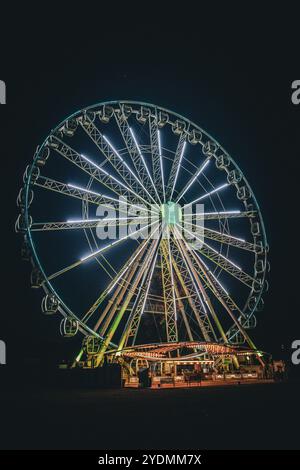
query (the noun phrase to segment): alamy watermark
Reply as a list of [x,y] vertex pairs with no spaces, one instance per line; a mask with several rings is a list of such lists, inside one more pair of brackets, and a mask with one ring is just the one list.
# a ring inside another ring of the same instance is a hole
[[0,80],[0,104],[6,104],[6,85],[4,81],[2,80]]
[[295,351],[292,353],[291,360],[294,365],[299,365],[300,363],[300,339],[298,340],[294,340],[291,347]]
[[134,240],[141,239],[157,239],[161,237],[165,239],[170,237],[170,231],[175,239],[180,239],[184,238],[187,244],[190,249],[201,248],[204,242],[204,223],[205,217],[204,204],[187,204],[183,206],[174,202],[169,202],[159,205],[128,204],[126,198],[122,197],[117,200],[119,205],[101,204],[97,207],[95,219],[72,220],[66,221],[69,223],[92,223],[96,228],[96,235],[99,240],[122,240],[126,238],[130,238]]
[[294,80],[291,85],[292,91],[293,89],[291,96],[291,100],[294,105],[299,105],[300,103],[300,80]]
[[2,340],[0,340],[0,365],[5,365],[6,363],[6,345],[4,341]]

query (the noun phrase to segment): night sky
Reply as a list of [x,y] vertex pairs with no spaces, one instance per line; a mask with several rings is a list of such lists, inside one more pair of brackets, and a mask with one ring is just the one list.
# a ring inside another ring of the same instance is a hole
[[94,103],[114,99],[140,100],[156,104],[177,112],[197,123],[218,140],[239,164],[255,193],[263,215],[270,247],[271,271],[269,275],[270,290],[264,297],[265,308],[258,318],[258,327],[252,334],[258,346],[280,357],[282,344],[289,357],[291,341],[300,338],[299,285],[299,201],[300,105],[296,106],[291,103],[291,82],[300,78],[299,53],[299,39],[292,12],[272,12],[269,16],[261,11],[227,12],[225,24],[224,16],[206,13],[195,15],[191,9],[184,15],[177,6],[172,9],[173,19],[156,10],[154,17],[145,8],[138,21],[128,12],[116,15],[103,10],[90,19],[80,11],[80,20],[72,15],[74,6],[67,15],[58,10],[33,16],[19,8],[13,13],[7,12],[7,22],[10,26],[1,30],[0,79],[5,80],[7,87],[7,106],[0,106],[2,178],[1,289],[0,339],[7,341],[8,367],[14,368],[18,358],[40,357],[51,360],[64,353],[66,348],[76,348],[75,341],[66,344],[60,339],[57,318],[44,318],[40,310],[41,293],[29,288],[30,266],[22,263],[20,256],[21,238],[13,232],[18,210],[15,203],[26,165],[30,162],[36,147],[56,124],[72,112]]

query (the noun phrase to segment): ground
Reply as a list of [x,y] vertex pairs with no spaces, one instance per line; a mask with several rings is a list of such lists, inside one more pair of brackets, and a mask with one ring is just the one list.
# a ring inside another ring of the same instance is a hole
[[285,449],[299,448],[299,407],[300,383],[277,383],[256,385],[238,385],[230,387],[152,390],[123,389],[119,390],[79,390],[35,389],[5,391],[1,390],[1,449],[184,449]]

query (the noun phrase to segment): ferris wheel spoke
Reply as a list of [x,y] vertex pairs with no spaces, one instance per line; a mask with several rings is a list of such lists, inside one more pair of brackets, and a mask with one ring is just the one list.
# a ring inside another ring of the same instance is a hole
[[143,155],[134,132],[132,128],[128,124],[127,120],[122,118],[122,114],[115,112],[114,115],[128,152],[134,165],[136,171],[140,178],[142,182],[144,187],[150,192],[153,198],[157,198],[156,202],[161,203],[161,201],[154,183],[150,172]]
[[105,290],[100,295],[84,316],[87,322],[97,310],[103,301],[109,294],[113,292],[112,296],[109,300],[103,312],[102,312],[93,329],[96,331],[101,327],[100,335],[104,335],[113,315],[113,306],[118,307],[127,289],[131,290],[131,281],[138,268],[139,262],[144,253],[149,240],[150,239],[146,239],[142,243],[135,251],[130,258],[123,266],[120,271],[111,281]]
[[180,240],[180,237],[178,237],[177,229],[174,227],[174,233],[177,237],[175,242],[179,250],[188,270],[190,276],[192,280],[194,288],[196,291],[200,300],[204,313],[205,323],[206,327],[209,332],[209,334],[213,335],[215,341],[217,341],[217,337],[214,329],[210,320],[207,310],[208,309],[210,313],[222,335],[225,334],[217,317],[214,311],[211,303],[198,277],[187,250],[186,249],[183,240]]
[[186,140],[186,133],[182,132],[180,135],[176,150],[171,169],[166,189],[166,196],[167,200],[172,200],[173,195],[181,167],[181,165],[185,150],[187,141]]
[[[207,293],[198,275],[198,268],[197,264],[195,264],[193,255],[190,251],[184,239],[178,239],[178,243],[181,247],[182,253],[183,253],[188,264],[190,269],[194,275],[194,278],[198,288],[203,298],[213,320],[224,342],[227,342],[227,338],[224,330]],[[214,335],[214,338],[217,342],[217,337],[213,328],[212,327],[211,322],[210,324],[211,328]]]
[[104,206],[108,204],[111,206],[112,205],[117,208],[120,202],[118,199],[112,198],[77,186],[61,182],[42,176],[35,182],[35,186],[36,186],[59,193],[63,195],[72,197],[97,205],[97,206],[102,205]]
[[162,158],[161,151],[161,140],[157,124],[157,119],[150,117],[149,122],[149,129],[150,141],[152,160],[152,166],[153,180],[156,187],[161,200],[165,201],[165,196],[164,179]]
[[[100,364],[106,351],[109,346],[114,335],[125,313],[134,294],[138,289],[138,296],[141,292],[143,286],[145,277],[148,273],[153,261],[153,257],[157,249],[159,239],[153,241],[146,255],[146,258],[140,267],[134,279],[134,282],[131,290],[127,293],[126,297],[122,299],[122,305],[116,315],[116,305],[113,306],[113,311],[111,324],[106,334],[97,359]],[[118,350],[122,349],[131,325],[132,315],[132,311],[127,321],[120,340]]]
[[176,298],[176,302],[178,303],[178,309],[181,314],[188,337],[190,341],[194,341],[194,338],[192,330],[190,326],[184,306],[183,302],[180,296],[178,284],[174,278],[174,286]]
[[[63,183],[43,176],[40,176],[38,180],[37,180],[34,185],[60,194],[64,196],[73,197],[78,199],[82,201],[88,202],[96,205],[110,208],[112,207],[116,210],[127,215],[127,210],[125,202],[122,202],[122,199],[118,199],[105,195],[87,189],[76,185]],[[142,211],[142,213],[147,212],[150,216],[151,212],[147,209],[139,205],[131,204],[130,203],[130,207],[135,208]]]
[[112,175],[103,168],[104,165],[99,165],[89,159],[76,151],[56,137],[51,137],[57,144],[55,151],[85,172],[97,181],[105,186],[120,197],[122,196],[128,198],[128,202],[133,204],[137,203],[141,203],[148,205],[152,204]]
[[211,196],[228,187],[229,187],[229,183],[224,183],[221,185],[209,192],[207,192],[201,196],[195,199],[191,202],[186,205],[186,207],[187,207],[201,201],[206,198]]
[[108,138],[102,134],[94,123],[86,116],[84,120],[82,118],[80,121],[81,126],[100,151],[105,158],[125,181],[126,186],[133,189],[135,193],[142,193],[144,199],[149,197],[155,205],[157,203],[142,182],[129,166],[116,149]]
[[171,260],[171,256],[169,236],[170,236],[169,229],[167,229],[167,240],[163,240],[160,246],[161,262],[162,285],[163,289],[165,314],[166,332],[168,342],[177,342],[178,340],[177,318],[176,299],[174,284],[173,268]]
[[248,251],[255,252],[255,245],[240,238],[232,236],[233,235],[224,234],[215,230],[204,227],[198,227],[194,224],[186,221],[184,223],[199,230],[203,233],[204,237],[222,243],[224,243],[233,247],[240,248]]
[[170,244],[173,267],[183,291],[194,314],[203,337],[205,341],[210,341],[210,336],[212,332],[211,326],[207,318],[207,311],[193,277],[188,265],[184,257],[181,249],[178,245],[178,240],[174,237]]
[[[186,229],[187,228],[182,227],[185,232],[189,234],[193,238],[200,242],[201,248],[196,246],[192,248],[197,250],[224,270],[243,283],[248,287],[251,288],[255,279],[245,272],[238,266],[228,258],[223,255],[216,250],[198,237],[193,233]],[[181,227],[179,226],[179,230]]]
[[134,345],[136,341],[137,335],[142,317],[145,309],[146,303],[150,288],[157,259],[157,253],[156,253],[153,260],[146,278],[145,287],[141,292],[138,300],[133,307],[133,311],[134,313],[132,317],[128,331],[126,335],[126,347],[130,337],[132,340],[132,345]]
[[202,173],[204,170],[209,164],[212,157],[210,156],[208,156],[200,166],[193,177],[187,182],[185,186],[180,192],[178,196],[177,197],[176,202],[177,204],[180,200],[190,188]]
[[205,284],[212,292],[218,300],[221,298],[225,301],[228,307],[233,311],[237,311],[241,317],[244,317],[244,313],[233,300],[228,292],[219,280],[209,268],[204,261],[200,256],[199,253],[193,252],[193,256],[196,258],[199,269],[199,274]]
[[221,220],[225,219],[246,218],[253,218],[256,214],[257,211],[245,211],[233,210],[233,211],[211,212],[207,212],[191,214],[184,214],[184,218],[190,219],[193,218],[196,220]]
[[158,223],[156,221],[150,224],[149,224],[142,228],[123,237],[85,256],[79,260],[72,264],[52,274],[48,277],[48,280],[51,280],[79,266],[86,261],[92,258],[96,257],[106,251],[109,250],[119,244],[133,236],[138,234]]
[[138,291],[131,311],[124,328],[119,344],[118,349],[123,349],[124,345],[127,346],[129,341],[131,341],[133,346],[136,339],[142,315],[143,315],[154,271],[156,265],[158,250],[162,234],[156,242],[153,243],[150,254],[144,262],[141,268],[141,273]]
[[217,299],[218,299],[234,322],[238,330],[242,335],[251,348],[256,350],[257,349],[255,345],[241,324],[240,319],[233,313],[235,309],[240,315],[244,317],[243,313],[231,299],[230,300],[234,308],[230,308],[228,303],[224,299],[218,292],[211,280],[211,279],[207,274],[203,266],[200,259],[194,253],[193,256],[201,270],[204,274]]
[[79,229],[83,230],[85,229],[109,226],[125,226],[131,224],[135,221],[140,224],[143,224],[149,220],[148,216],[143,217],[130,217],[122,219],[123,218],[105,219],[90,219],[74,220],[70,220],[63,222],[40,222],[32,223],[30,230],[33,231],[56,231],[70,229]]

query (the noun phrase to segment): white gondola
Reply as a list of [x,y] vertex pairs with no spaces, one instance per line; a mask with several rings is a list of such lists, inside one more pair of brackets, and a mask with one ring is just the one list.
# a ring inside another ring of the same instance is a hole
[[158,114],[157,122],[157,126],[160,128],[163,128],[169,121],[169,116],[166,112],[160,111]]
[[260,259],[256,261],[255,266],[255,272],[256,274],[260,274],[264,272],[265,270],[265,264],[264,260]]
[[230,162],[230,158],[226,155],[222,154],[216,158],[216,167],[220,170],[225,170],[228,166],[229,168]]
[[46,145],[47,146],[53,149],[57,149],[59,146],[59,144],[52,136],[47,140]]
[[210,141],[206,141],[204,145],[202,150],[204,155],[209,156],[214,156],[217,150],[217,146],[214,142]]
[[251,315],[249,318],[245,319],[243,319],[242,324],[243,328],[246,329],[254,329],[256,327],[257,323],[257,321],[255,315]]
[[[17,199],[17,206],[21,208],[25,208],[26,191],[24,187],[20,189]],[[28,207],[30,206],[33,200],[34,192],[30,189],[28,192],[28,197],[27,201]]]
[[264,254],[265,250],[265,249],[261,240],[258,241],[257,240],[254,246],[255,253],[259,255],[260,254]]
[[94,355],[98,353],[99,353],[102,342],[100,338],[93,336],[86,336],[84,340],[84,347],[88,355]]
[[107,124],[112,116],[113,114],[113,108],[110,106],[106,105],[105,104],[101,110],[100,110],[99,114],[99,118],[101,122]]
[[37,268],[33,268],[30,279],[31,286],[33,289],[37,289],[40,288],[43,282],[43,278],[42,274]]
[[264,306],[264,302],[262,298],[259,299],[255,296],[251,296],[248,301],[248,306],[251,311],[252,311],[255,309],[256,312],[260,312],[262,311]]
[[34,184],[38,178],[40,174],[40,171],[38,167],[37,166],[29,165],[28,165],[25,170],[24,174],[23,175],[23,182],[26,183],[30,175],[30,173],[31,171],[30,184]]
[[78,125],[77,120],[75,119],[69,119],[65,124],[63,128],[63,133],[68,136],[71,137],[73,137],[77,129]]
[[202,133],[199,131],[195,129],[193,129],[189,135],[188,138],[189,144],[190,142],[193,146],[194,145],[201,142],[202,140]]
[[241,186],[237,191],[237,198],[240,200],[244,201],[250,198],[251,196],[251,194],[249,188],[246,186]]
[[174,134],[179,135],[181,135],[185,130],[185,123],[183,121],[177,120],[176,120],[172,126],[172,130]]
[[257,293],[261,292],[263,286],[263,282],[262,279],[257,278],[257,280],[256,278],[252,285],[253,292]]
[[16,233],[22,233],[26,232],[26,230],[30,228],[32,224],[32,217],[30,216],[28,216],[28,223],[26,223],[25,215],[22,212],[18,217],[15,224],[15,229]]
[[242,173],[237,170],[233,170],[229,172],[227,176],[227,180],[229,184],[234,184],[239,183],[242,179]]
[[253,236],[259,236],[261,232],[260,229],[260,227],[259,222],[252,222],[251,225],[251,232]]
[[43,313],[47,315],[55,314],[58,311],[59,303],[58,299],[53,295],[52,294],[48,294],[42,299],[41,308]]
[[245,341],[244,336],[239,332],[241,331],[237,331],[232,337],[230,340],[230,343],[236,345],[240,345],[244,343]]
[[82,118],[81,118],[83,123],[89,124],[90,122],[94,122],[96,116],[95,112],[91,111],[85,111],[82,116]]
[[120,111],[119,111],[123,120],[127,120],[130,116],[132,113],[132,107],[124,104],[120,106]]
[[50,149],[48,146],[44,146],[41,151],[39,151],[37,155],[36,164],[39,166],[44,166],[50,155]]
[[63,337],[74,337],[77,333],[79,328],[79,324],[77,320],[72,317],[66,317],[61,321],[60,326],[60,332]]
[[149,119],[150,113],[150,109],[142,106],[139,112],[137,113],[136,117],[139,123],[143,124]]

